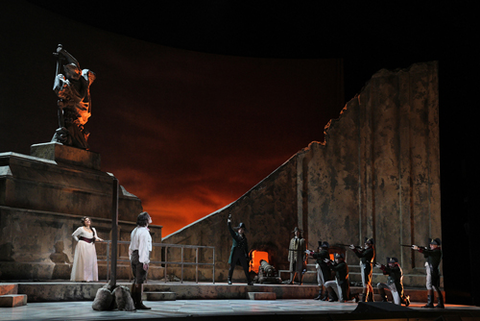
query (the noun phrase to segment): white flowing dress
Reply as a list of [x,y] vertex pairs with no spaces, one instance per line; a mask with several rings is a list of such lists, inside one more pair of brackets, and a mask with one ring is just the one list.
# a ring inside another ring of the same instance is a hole
[[98,274],[97,257],[94,242],[89,243],[78,238],[82,237],[89,239],[94,238],[94,235],[97,235],[94,228],[91,229],[96,233],[91,232],[87,232],[83,227],[79,227],[72,235],[74,239],[78,241],[75,251],[74,260],[72,268],[71,277],[70,281],[98,281]]

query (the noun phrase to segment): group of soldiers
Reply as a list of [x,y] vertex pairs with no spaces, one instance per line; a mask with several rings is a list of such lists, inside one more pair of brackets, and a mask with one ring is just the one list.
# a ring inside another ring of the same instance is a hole
[[[343,253],[335,253],[333,262],[330,258],[329,247],[329,242],[318,242],[318,251],[310,251],[306,249],[305,239],[301,238],[299,228],[293,230],[294,235],[289,244],[290,280],[283,283],[293,284],[297,275],[299,279],[298,283],[302,282],[303,273],[305,272],[304,263],[307,255],[316,260],[317,278],[319,293],[315,300],[344,302],[350,300],[369,302],[374,302],[374,290],[372,284],[372,277],[373,267],[379,268],[387,278],[387,283],[378,283],[377,288],[383,302],[387,302],[386,290],[390,291],[395,304],[408,306],[410,302],[409,296],[405,296],[403,285],[403,272],[397,258],[388,256],[386,265],[375,262],[376,256],[374,238],[366,238],[363,246],[347,245],[360,260],[360,264],[363,290],[361,297],[350,295],[349,270]],[[432,308],[444,308],[443,294],[440,290],[440,272],[439,268],[442,257],[441,239],[431,239],[428,247],[420,247],[412,244],[410,249],[418,251],[424,255],[426,271],[426,286],[428,295],[427,304],[423,307]],[[434,295],[434,290],[437,294],[438,303],[435,307],[433,303]],[[331,280],[332,270],[336,276]]]
[[[405,295],[403,285],[403,271],[396,257],[387,257],[387,265],[376,263],[375,243],[373,238],[366,238],[363,246],[347,245],[360,260],[362,283],[363,288],[361,296],[351,296],[349,278],[349,270],[343,253],[334,253],[334,260],[330,259],[329,242],[318,242],[318,251],[307,251],[305,239],[301,237],[301,231],[296,226],[293,231],[294,237],[290,240],[288,257],[290,278],[282,283],[293,284],[298,276],[298,283],[301,284],[305,269],[304,265],[307,255],[316,260],[317,278],[319,292],[315,300],[344,302],[350,300],[369,302],[374,302],[374,290],[372,284],[372,274],[374,266],[380,269],[387,278],[387,283],[378,283],[377,288],[382,300],[387,303],[386,290],[390,291],[395,304],[408,306],[410,302],[409,296]],[[444,308],[443,294],[440,290],[440,262],[442,258],[441,241],[437,238],[431,239],[428,247],[410,246],[412,250],[418,251],[424,255],[426,271],[426,286],[428,294],[427,308]],[[227,284],[232,285],[232,274],[236,265],[242,265],[249,286],[253,284],[248,271],[248,264],[249,258],[247,240],[245,234],[246,229],[244,223],[240,223],[237,227],[231,228],[231,219],[230,215],[226,223],[233,240],[229,261],[230,266]],[[435,307],[433,303],[435,290],[437,293],[438,303]],[[334,272],[335,278],[331,278]]]

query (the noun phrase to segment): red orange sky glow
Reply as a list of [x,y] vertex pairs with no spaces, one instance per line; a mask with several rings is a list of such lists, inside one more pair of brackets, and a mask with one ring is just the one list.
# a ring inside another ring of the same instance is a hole
[[[9,49],[2,56],[2,71],[9,77],[0,77],[0,85],[8,94],[1,96],[3,106],[12,106],[1,110],[0,137],[16,137],[0,140],[0,150],[29,154],[30,144],[49,142],[57,126],[56,97],[52,90],[55,62],[52,53],[60,42],[83,66],[94,71],[97,77],[91,88],[92,115],[85,127],[91,134],[89,140],[91,151],[100,153],[103,171],[113,173],[125,189],[141,199],[144,209],[152,215],[155,224],[163,226],[163,237],[235,201],[297,152],[316,140],[323,140],[323,127],[332,118],[337,118],[344,104],[342,59],[269,59],[209,54],[165,47],[98,30],[49,13],[38,10],[26,11],[23,21],[6,21],[3,42]],[[26,88],[30,89],[27,95],[21,91]]]

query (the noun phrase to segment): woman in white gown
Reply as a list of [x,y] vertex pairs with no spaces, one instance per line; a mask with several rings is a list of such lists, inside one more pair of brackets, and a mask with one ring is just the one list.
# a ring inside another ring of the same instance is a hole
[[91,220],[87,217],[83,217],[82,220],[83,226],[79,227],[72,235],[74,239],[78,242],[75,251],[74,260],[71,275],[71,281],[98,281],[98,272],[97,259],[95,247],[95,241],[102,241],[104,240],[98,237],[95,228],[91,228]]

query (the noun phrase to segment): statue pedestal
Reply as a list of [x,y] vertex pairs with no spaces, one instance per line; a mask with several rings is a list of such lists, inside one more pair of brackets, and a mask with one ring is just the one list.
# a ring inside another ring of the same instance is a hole
[[[47,143],[31,145],[32,156],[14,153],[0,153],[0,165],[3,169],[4,175],[0,170],[0,205],[26,209],[47,211],[100,218],[111,219],[113,184],[113,174],[100,171],[100,154],[55,143]],[[119,198],[119,220],[135,222],[139,213],[143,211],[141,200],[121,187]]]
[[68,146],[53,142],[37,144],[31,145],[30,152],[31,156],[51,160],[68,165],[79,166],[96,170],[100,170],[101,159],[100,154]]
[[[31,145],[31,156],[10,152],[0,154],[0,280],[36,280],[69,279],[76,243],[70,235],[81,225],[80,219],[84,216],[92,217],[92,225],[102,239],[110,240],[113,196],[113,174],[100,171],[100,154],[55,143]],[[119,241],[130,241],[130,233],[135,227],[138,214],[143,211],[141,200],[121,186],[119,193],[118,217],[119,221]],[[105,280],[107,269],[107,243],[99,242],[96,246],[99,263],[99,278]],[[129,278],[128,255],[128,244],[121,244],[118,249],[119,259],[126,268],[117,269],[117,278]],[[150,229],[154,243],[161,243],[161,226],[152,225]],[[160,260],[154,253],[152,260]]]

